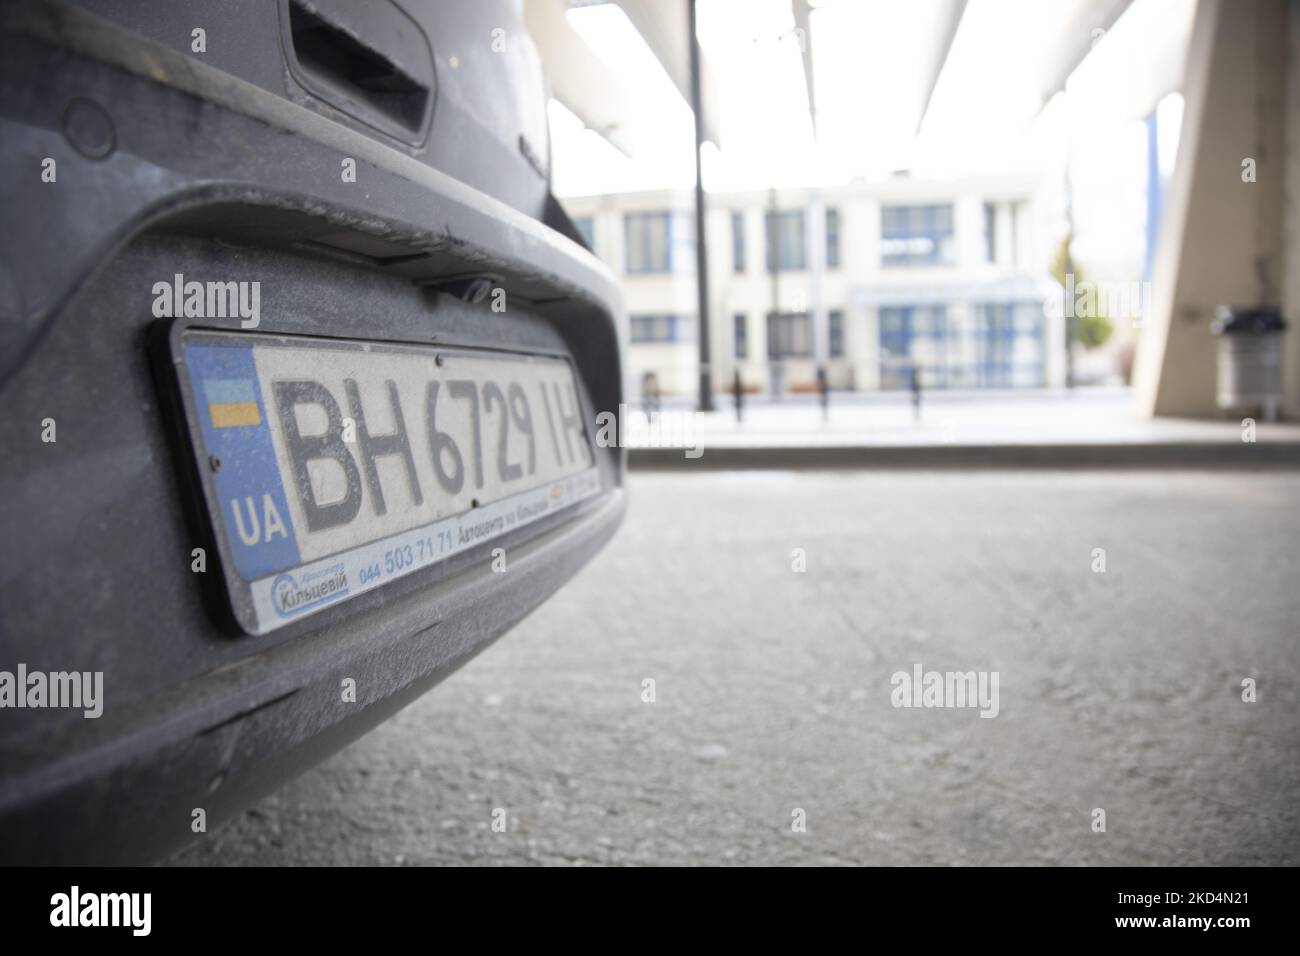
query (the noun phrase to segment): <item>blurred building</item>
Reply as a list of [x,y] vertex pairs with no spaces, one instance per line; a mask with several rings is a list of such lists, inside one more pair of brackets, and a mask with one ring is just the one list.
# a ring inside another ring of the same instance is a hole
[[[710,194],[708,208],[712,364],[716,390],[730,391],[737,369],[746,390],[777,393],[815,390],[818,366],[824,365],[833,389],[909,389],[914,366],[925,388],[1018,388],[1064,383],[1063,324],[1045,319],[1044,302],[1062,291],[1049,277],[1050,224],[1039,180],[1024,175],[927,182],[901,177],[829,188]],[[621,276],[630,319],[629,396],[639,396],[646,373],[652,373],[664,395],[694,396],[698,369],[693,196],[688,190],[568,198],[565,205],[595,252]]]

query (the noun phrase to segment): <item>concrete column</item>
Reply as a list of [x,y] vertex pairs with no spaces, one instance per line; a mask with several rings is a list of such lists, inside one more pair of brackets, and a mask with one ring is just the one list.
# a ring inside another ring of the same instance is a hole
[[879,311],[877,306],[853,307],[854,324],[862,330],[863,337],[860,349],[855,356],[855,379],[856,387],[862,390],[878,390],[880,386]]
[[1285,69],[1286,77],[1283,108],[1284,143],[1283,150],[1285,172],[1282,208],[1282,268],[1281,291],[1283,311],[1292,328],[1284,337],[1282,411],[1290,417],[1300,417],[1300,0],[1292,0],[1287,4],[1288,21],[1286,31]]
[[[1280,301],[1282,183],[1289,157],[1295,165],[1296,153],[1283,154],[1283,98],[1286,88],[1286,61],[1295,59],[1296,47],[1289,30],[1288,0],[1199,0],[1188,52],[1184,89],[1185,109],[1177,163],[1169,188],[1154,268],[1151,313],[1139,340],[1134,383],[1140,408],[1148,414],[1200,416],[1215,415],[1215,339],[1209,330],[1218,304],[1249,305]],[[1243,162],[1254,160],[1254,182],[1243,181]],[[1294,372],[1288,389],[1295,390]]]
[[869,198],[842,203],[841,224],[843,231],[841,242],[841,267],[857,281],[872,281],[881,274],[881,238],[882,216],[880,200]]
[[1043,345],[1044,349],[1044,383],[1048,388],[1062,388],[1066,387],[1065,322],[1061,315],[1061,305],[1056,305],[1054,309],[1047,312],[1044,323]]
[[954,239],[956,246],[956,266],[963,269],[977,267],[984,262],[983,217],[983,202],[980,195],[965,193],[958,196],[954,204]]
[[805,236],[808,282],[808,294],[807,307],[810,318],[812,342],[812,354],[814,365],[824,364],[829,359],[829,337],[827,315],[823,300],[823,283],[825,256],[825,210],[818,190],[812,189],[805,207]]
[[710,252],[708,259],[710,304],[710,350],[712,370],[712,388],[716,394],[730,388],[734,368],[733,349],[733,331],[730,289],[732,285],[731,209],[720,205],[711,205],[707,212],[706,229]]

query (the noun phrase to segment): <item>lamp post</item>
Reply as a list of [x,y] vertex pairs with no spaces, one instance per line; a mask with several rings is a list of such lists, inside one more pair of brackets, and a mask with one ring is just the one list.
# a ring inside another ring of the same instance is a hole
[[703,412],[713,411],[709,324],[709,308],[706,237],[706,211],[702,175],[701,152],[704,134],[702,109],[700,51],[696,30],[696,0],[686,0],[688,11],[688,36],[690,59],[690,76],[691,106],[694,116],[696,262],[697,292],[699,384],[698,409]]

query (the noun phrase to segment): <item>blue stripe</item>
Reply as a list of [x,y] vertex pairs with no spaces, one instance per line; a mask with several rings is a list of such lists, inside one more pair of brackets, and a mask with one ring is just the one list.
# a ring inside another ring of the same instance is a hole
[[203,390],[209,404],[240,404],[253,403],[257,401],[257,383],[251,379],[206,379],[203,383]]
[[[183,350],[196,402],[200,404],[199,421],[207,458],[219,458],[221,465],[212,475],[220,517],[239,575],[249,581],[299,565],[301,561],[296,535],[270,433],[266,408],[261,397],[251,345],[187,341]],[[213,428],[202,396],[224,395],[235,386],[247,386],[246,397],[236,400],[258,403],[261,425],[236,428]],[[276,518],[284,527],[283,535],[275,531]]]

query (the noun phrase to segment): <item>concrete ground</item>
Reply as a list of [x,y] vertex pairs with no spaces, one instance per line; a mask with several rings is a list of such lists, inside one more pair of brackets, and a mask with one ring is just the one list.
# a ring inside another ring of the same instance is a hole
[[[179,856],[181,864],[1300,864],[1300,588],[1296,588],[1300,474],[1089,472],[859,472],[632,474],[628,524],[595,563],[501,642],[400,715]],[[891,674],[923,670],[998,672],[1000,712],[990,720],[973,710],[892,707]],[[1257,681],[1257,703],[1242,702],[1242,678]],[[804,549],[806,571],[792,571],[792,549]],[[505,810],[506,833],[492,830],[494,808]],[[1105,833],[1093,832],[1094,808],[1105,809]],[[654,680],[655,702],[643,702],[644,680]],[[1105,573],[1094,572],[1097,548],[1105,549]],[[793,832],[801,809],[807,832]]]

